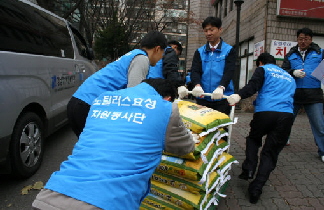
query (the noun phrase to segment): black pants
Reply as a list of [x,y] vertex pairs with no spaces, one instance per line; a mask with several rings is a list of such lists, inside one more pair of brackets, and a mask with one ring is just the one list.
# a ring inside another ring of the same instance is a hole
[[231,110],[231,106],[229,105],[227,100],[225,99],[218,101],[208,101],[204,99],[200,99],[196,98],[196,100],[197,104],[211,108],[218,111],[226,114],[229,115]]
[[271,172],[275,169],[277,162],[279,154],[286,144],[287,139],[290,134],[293,123],[293,119],[294,117],[292,113],[278,112],[258,112],[255,113],[251,122],[250,123],[250,127],[251,127],[249,135],[246,140],[246,158],[242,165],[243,171],[251,171],[255,172],[258,165],[258,153],[259,149],[262,145],[262,137],[266,135],[266,137],[260,156],[260,161],[257,173],[255,179],[250,183],[249,188],[249,193],[258,192],[262,192],[262,188],[265,184],[269,177]]
[[77,98],[73,97],[72,97],[69,102],[67,106],[67,116],[73,132],[77,135],[78,139],[85,126],[86,119],[88,115],[88,113],[90,109],[90,105],[83,101]]

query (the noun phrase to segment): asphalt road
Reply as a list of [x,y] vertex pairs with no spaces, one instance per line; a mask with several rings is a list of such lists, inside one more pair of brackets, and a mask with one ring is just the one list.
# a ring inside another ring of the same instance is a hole
[[40,190],[29,190],[27,195],[22,195],[22,191],[26,186],[33,185],[37,182],[41,181],[45,184],[53,172],[59,169],[60,163],[67,159],[67,156],[71,154],[72,149],[77,140],[77,138],[72,131],[68,125],[55,133],[46,139],[44,158],[43,162],[40,168],[37,173],[30,178],[25,180],[16,180],[12,178],[8,175],[0,175],[0,210],[31,210],[31,204],[39,191]]

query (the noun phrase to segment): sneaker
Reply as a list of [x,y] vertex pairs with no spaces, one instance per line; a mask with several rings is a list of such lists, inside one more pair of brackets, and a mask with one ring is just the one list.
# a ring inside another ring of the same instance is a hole
[[287,143],[286,141],[286,146],[290,146],[290,140],[288,139]]

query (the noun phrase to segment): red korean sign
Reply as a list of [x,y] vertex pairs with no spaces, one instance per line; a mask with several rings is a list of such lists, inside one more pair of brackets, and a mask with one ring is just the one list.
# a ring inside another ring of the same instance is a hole
[[297,45],[297,42],[287,41],[273,40],[271,41],[270,50],[270,54],[274,56],[276,60],[283,60],[285,55],[289,52],[292,47]]
[[302,17],[313,18],[324,19],[324,0],[278,0],[278,15],[296,17]]

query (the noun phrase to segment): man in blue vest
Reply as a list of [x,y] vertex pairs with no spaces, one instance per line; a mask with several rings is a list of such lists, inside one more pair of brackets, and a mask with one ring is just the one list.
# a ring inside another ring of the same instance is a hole
[[[233,47],[228,44],[221,39],[222,27],[222,23],[220,18],[212,17],[207,17],[202,24],[202,27],[207,40],[207,44],[201,47],[196,50],[193,58],[191,70],[191,81],[194,87],[191,94],[196,97],[197,104],[205,106],[227,114],[229,114],[231,109],[226,99],[223,98],[223,95],[229,95],[234,93],[234,88],[232,79],[234,75],[236,55]],[[188,90],[182,85],[178,90],[180,99],[188,94]],[[203,93],[212,93],[211,97],[207,96],[203,97]]]
[[44,188],[37,196],[33,204],[34,209],[48,210],[53,209],[86,210],[94,209],[132,210],[139,209],[140,204],[150,190],[150,178],[161,160],[163,150],[170,153],[181,156],[193,152],[195,144],[190,134],[183,123],[176,103],[170,103],[177,97],[177,90],[169,80],[161,79],[148,79],[137,86],[116,91],[106,91],[93,101],[87,118],[86,125],[68,160],[62,163],[59,171],[53,173]]
[[303,107],[305,110],[308,117],[316,144],[318,148],[318,154],[322,162],[324,162],[324,128],[323,105],[323,91],[321,88],[321,83],[318,79],[311,75],[315,69],[324,58],[323,50],[316,43],[312,42],[313,33],[311,29],[307,28],[302,28],[297,31],[297,46],[292,47],[285,57],[282,66],[282,68],[289,72],[295,79],[297,87],[294,99],[294,115],[297,116],[299,110]]
[[141,41],[141,49],[136,49],[131,51],[108,65],[86,79],[83,83],[73,95],[67,106],[67,112],[69,121],[74,132],[78,136],[78,138],[84,127],[86,118],[88,114],[90,106],[95,98],[99,96],[102,92],[123,89],[127,87],[132,87],[140,83],[147,76],[150,64],[153,66],[162,58],[164,50],[167,46],[167,41],[165,37],[161,32],[155,31],[151,31],[144,36],[144,37]]
[[[277,66],[274,57],[268,53],[262,53],[256,60],[257,67],[248,84],[241,89],[237,94],[232,94],[227,100],[231,106],[239,102],[241,98],[244,99],[249,97],[258,92],[257,98],[254,103],[255,111],[253,118],[250,124],[251,129],[246,140],[246,158],[242,165],[242,172],[238,177],[246,180],[252,179],[257,168],[258,170],[255,179],[249,185],[248,189],[251,203],[256,203],[259,199],[263,187],[268,179],[271,172],[275,169],[279,154],[284,147],[287,139],[290,133],[294,118],[293,113],[293,98],[295,91],[296,85],[293,77],[284,70]],[[260,162],[258,166],[258,150],[262,145],[262,137],[267,135],[260,155]]]
[[179,69],[179,57],[181,54],[183,49],[181,43],[175,40],[172,40],[168,42],[168,46],[165,50],[163,57],[155,66],[150,66],[149,73],[147,77],[148,78],[161,78],[168,79],[172,81],[178,86],[184,85],[184,81],[181,77],[178,71]]

